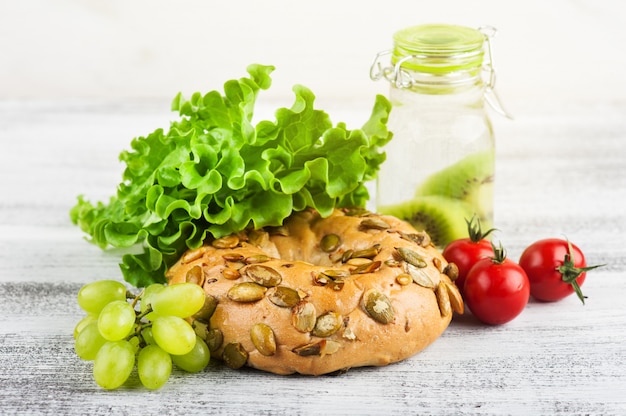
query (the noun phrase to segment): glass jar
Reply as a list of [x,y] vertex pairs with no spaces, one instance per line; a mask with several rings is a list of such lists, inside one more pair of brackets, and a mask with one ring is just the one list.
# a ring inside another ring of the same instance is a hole
[[[394,49],[378,54],[371,70],[372,79],[386,78],[391,84],[389,95],[392,106],[388,126],[394,136],[385,148],[387,157],[379,172],[376,189],[376,210],[382,213],[393,215],[411,222],[418,230],[426,230],[437,247],[442,247],[452,240],[467,236],[467,222],[476,217],[485,231],[493,226],[493,197],[495,165],[495,145],[492,125],[485,107],[485,101],[493,97],[493,72],[489,39],[491,34],[480,30],[454,25],[433,24],[407,28],[394,34]],[[503,111],[495,99],[496,109]]]

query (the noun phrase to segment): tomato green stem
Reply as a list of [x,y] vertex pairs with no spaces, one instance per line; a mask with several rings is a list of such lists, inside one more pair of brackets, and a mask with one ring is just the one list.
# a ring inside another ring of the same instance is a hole
[[492,241],[491,245],[494,253],[494,256],[490,258],[494,264],[503,264],[506,259],[506,251],[503,246],[501,242],[499,242],[499,246],[496,246]]
[[470,220],[464,219],[467,225],[468,233],[469,237],[472,242],[477,243],[488,236],[492,232],[498,230],[494,228],[490,229],[483,233],[481,226],[480,219],[474,214]]
[[580,300],[584,304],[587,297],[583,295],[582,291],[577,281],[581,274],[590,270],[603,266],[604,265],[599,265],[576,268],[573,249],[571,244],[568,240],[568,253],[564,257],[563,265],[556,268],[557,271],[561,273],[563,281],[571,285]]

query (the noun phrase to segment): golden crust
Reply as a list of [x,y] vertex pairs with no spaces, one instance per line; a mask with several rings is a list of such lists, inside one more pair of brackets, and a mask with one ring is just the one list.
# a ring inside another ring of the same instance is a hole
[[[316,212],[307,211],[294,214],[285,222],[284,232],[259,238],[243,233],[234,248],[217,248],[207,245],[185,255],[165,274],[170,284],[187,281],[188,272],[198,265],[202,271],[201,282],[205,291],[218,301],[208,325],[223,332],[223,343],[212,352],[214,357],[222,357],[225,345],[238,342],[248,355],[245,365],[278,374],[296,373],[318,375],[360,366],[379,366],[403,360],[422,350],[438,338],[448,326],[452,316],[448,308],[440,308],[436,287],[441,283],[450,291],[456,292],[456,288],[442,271],[447,263],[436,248],[429,244],[419,244],[406,236],[418,234],[410,225],[394,217],[377,215],[355,216],[336,210],[331,216],[322,219]],[[336,332],[329,334],[295,328],[293,314],[297,306],[286,305],[278,306],[268,296],[272,289],[267,290],[257,301],[243,302],[229,299],[229,290],[238,283],[253,281],[249,262],[254,261],[277,272],[283,280],[277,285],[295,289],[301,301],[314,305],[316,319],[328,313],[339,323]],[[413,283],[402,285],[395,279],[399,275],[413,272],[396,250],[403,246],[418,254],[427,263],[417,271],[426,275],[432,283],[432,288]],[[262,322],[272,329],[276,345],[274,355],[262,355],[250,337],[251,326]],[[363,295],[371,290],[387,298],[393,310],[393,316],[389,323],[381,323],[373,317],[384,304],[371,301],[369,313]],[[330,254],[321,249],[320,241],[327,234],[338,234],[342,244]],[[341,252],[365,250],[376,247],[377,253],[374,258],[342,259]],[[345,275],[325,285],[317,277],[329,269]],[[363,226],[365,219],[385,222],[390,227]],[[189,273],[195,280],[198,273]]]

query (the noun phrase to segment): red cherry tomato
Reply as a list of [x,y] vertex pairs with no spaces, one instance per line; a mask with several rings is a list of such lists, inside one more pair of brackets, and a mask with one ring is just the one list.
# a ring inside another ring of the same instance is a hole
[[472,266],[480,260],[484,258],[493,257],[494,253],[492,243],[486,239],[487,235],[491,233],[495,229],[491,229],[483,233],[481,229],[479,220],[473,218],[467,222],[469,237],[452,241],[443,250],[442,255],[448,262],[455,263],[458,268],[458,276],[455,283],[462,295],[464,292],[464,284],[468,273]]
[[585,299],[580,288],[586,277],[585,272],[598,266],[587,267],[584,255],[577,246],[562,239],[550,238],[537,241],[526,248],[520,257],[519,264],[525,270],[531,285],[530,292],[533,297],[542,301],[558,301],[576,292],[583,304]]
[[529,300],[530,286],[527,275],[518,264],[506,258],[504,251],[501,247],[495,249],[494,257],[480,260],[469,270],[464,286],[464,300],[473,315],[483,322],[492,325],[504,324],[512,320],[522,312]]
[[443,256],[448,262],[455,263],[458,268],[458,278],[454,281],[462,295],[464,292],[464,286],[467,274],[473,265],[483,258],[488,258],[493,256],[493,250],[490,242],[486,240],[482,240],[477,242],[472,242],[469,238],[452,241],[443,251]]

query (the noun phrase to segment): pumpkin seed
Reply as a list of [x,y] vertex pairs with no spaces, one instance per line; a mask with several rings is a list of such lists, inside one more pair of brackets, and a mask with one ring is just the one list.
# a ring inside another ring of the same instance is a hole
[[349,275],[349,271],[339,270],[327,270],[327,271],[315,274],[313,272],[313,280],[314,284],[321,286],[329,285],[333,290],[338,291],[342,290],[345,283],[343,279]]
[[372,260],[368,258],[360,257],[362,258],[351,258],[345,262],[348,264],[354,266],[358,266],[371,264]]
[[358,250],[353,252],[352,257],[353,258],[363,258],[372,259],[378,255],[378,254],[381,250],[381,246],[380,244],[376,244],[366,249]]
[[213,314],[217,306],[218,301],[215,297],[209,294],[206,294],[204,304],[200,310],[194,316],[194,317],[206,320],[209,320]]
[[255,264],[248,266],[245,270],[245,274],[250,278],[256,283],[265,287],[272,287],[276,286],[280,284],[282,280],[282,275],[276,270],[270,267],[262,265]]
[[367,313],[376,321],[383,324],[389,324],[394,320],[395,312],[388,297],[384,294],[374,289],[370,289],[363,295],[362,306]]
[[432,262],[436,269],[441,272],[442,270],[441,265],[442,267],[442,263],[440,258],[436,257],[435,256],[432,260]]
[[435,292],[441,316],[445,317],[449,316],[452,312],[451,305],[448,293],[448,290],[445,285],[444,281],[440,281],[440,283],[438,284]]
[[258,255],[253,255],[246,258],[244,259],[245,263],[250,264],[254,264],[263,263],[268,261],[272,258],[268,256],[263,254],[256,254]]
[[219,249],[236,248],[239,244],[240,240],[238,236],[233,234],[234,235],[230,235],[218,238],[211,243],[212,247]]
[[351,207],[353,208],[348,208],[344,209],[344,212],[346,216],[356,216],[358,217],[368,215],[372,213],[368,210],[364,208],[356,207]]
[[454,263],[448,263],[445,268],[444,267],[443,273],[449,277],[451,281],[455,281],[458,277],[459,275],[459,271],[458,266]]
[[424,231],[420,231],[416,233],[406,233],[400,232],[401,238],[405,239],[405,240],[413,242],[423,247],[428,247],[431,243],[431,239],[429,235]]
[[255,347],[262,355],[267,356],[271,356],[275,354],[277,348],[276,343],[275,336],[273,330],[267,325],[263,323],[258,323],[253,325],[250,331],[250,336],[253,343]]
[[336,234],[328,234],[321,238],[320,247],[322,251],[329,253],[334,252],[341,245],[341,241],[340,237]]
[[202,319],[198,318],[194,319],[192,323],[192,327],[197,336],[198,336],[204,340],[206,340],[207,337],[207,333],[209,329],[209,322]]
[[217,328],[213,328],[206,331],[206,336],[205,340],[208,347],[211,353],[213,353],[221,347],[223,343],[223,335],[222,331]]
[[228,298],[236,302],[246,303],[250,302],[254,302],[259,300],[263,298],[267,288],[256,283],[252,282],[243,282],[235,285],[230,288],[227,294]]
[[201,266],[197,265],[195,265],[195,266],[188,270],[186,274],[185,280],[190,283],[194,283],[200,286],[202,286],[204,282],[204,273]]
[[300,356],[311,356],[320,355],[322,350],[325,346],[327,342],[326,338],[321,340],[300,346],[293,349],[292,351]]
[[362,274],[371,273],[377,271],[380,267],[382,263],[380,262],[382,261],[372,261],[372,262],[358,266],[354,268],[350,269],[350,273],[353,274]]
[[313,304],[305,301],[302,301],[293,307],[292,312],[292,324],[299,332],[306,333],[312,331],[315,326],[316,322],[316,312],[315,308]]
[[248,358],[248,354],[240,343],[230,343],[225,346],[222,354],[222,358],[225,364],[229,367],[234,369],[238,369],[244,366]]
[[464,303],[461,295],[458,289],[455,284],[451,284],[443,280],[442,279],[440,284],[443,283],[447,290],[450,303],[453,311],[459,314],[464,314]]
[[435,285],[429,275],[425,272],[423,268],[419,268],[409,263],[405,263],[404,268],[405,272],[409,274],[412,278],[415,283],[422,287],[431,289],[435,290]]
[[403,273],[396,276],[396,280],[400,285],[405,286],[409,285],[413,281],[412,277],[408,274],[407,273]]
[[412,238],[413,238],[416,243],[423,247],[427,247],[433,244],[430,235],[425,231],[421,231],[419,232],[414,234]]
[[243,254],[235,253],[230,253],[222,256],[223,259],[230,262],[242,262],[245,260],[245,256],[241,255]]
[[329,254],[329,258],[333,264],[341,261],[343,261],[343,257],[345,252],[343,249],[339,248],[339,249]]
[[238,270],[229,268],[223,268],[221,272],[223,277],[229,280],[235,280],[241,277],[241,273]]
[[369,217],[362,220],[359,226],[361,230],[385,230],[391,228],[390,224],[380,218],[376,217]]
[[330,355],[335,353],[336,352],[340,349],[341,345],[340,343],[332,340],[326,340],[326,343],[321,346],[320,351],[320,356],[322,357],[326,355]]
[[344,264],[345,263],[351,259],[354,252],[352,249],[347,249],[349,250],[344,251],[342,255],[341,260]]
[[385,260],[384,264],[388,266],[389,267],[400,267],[402,263],[401,262],[400,260],[397,260],[393,258],[391,259]]
[[312,272],[313,279],[313,283],[316,285],[321,286],[325,286],[333,280],[328,276],[323,273],[318,273]]
[[204,253],[204,249],[200,248],[190,251],[188,251],[182,256],[181,261],[183,264],[191,262],[200,258]]
[[341,269],[330,269],[324,271],[323,274],[329,277],[334,280],[335,279],[339,279],[344,278],[349,276],[350,274],[347,270]]
[[311,330],[312,335],[320,337],[328,337],[334,334],[341,328],[343,324],[343,320],[340,314],[332,311],[324,314],[318,317],[316,321],[315,325],[312,331]]
[[416,252],[408,248],[404,247],[397,247],[396,250],[400,255],[401,258],[408,263],[412,264],[414,266],[419,268],[423,268],[427,267],[427,263],[423,257]]
[[299,302],[300,302],[301,298],[297,291],[291,288],[284,286],[277,286],[268,290],[267,295],[268,299],[274,304],[281,307],[288,307],[290,308],[294,306]]

